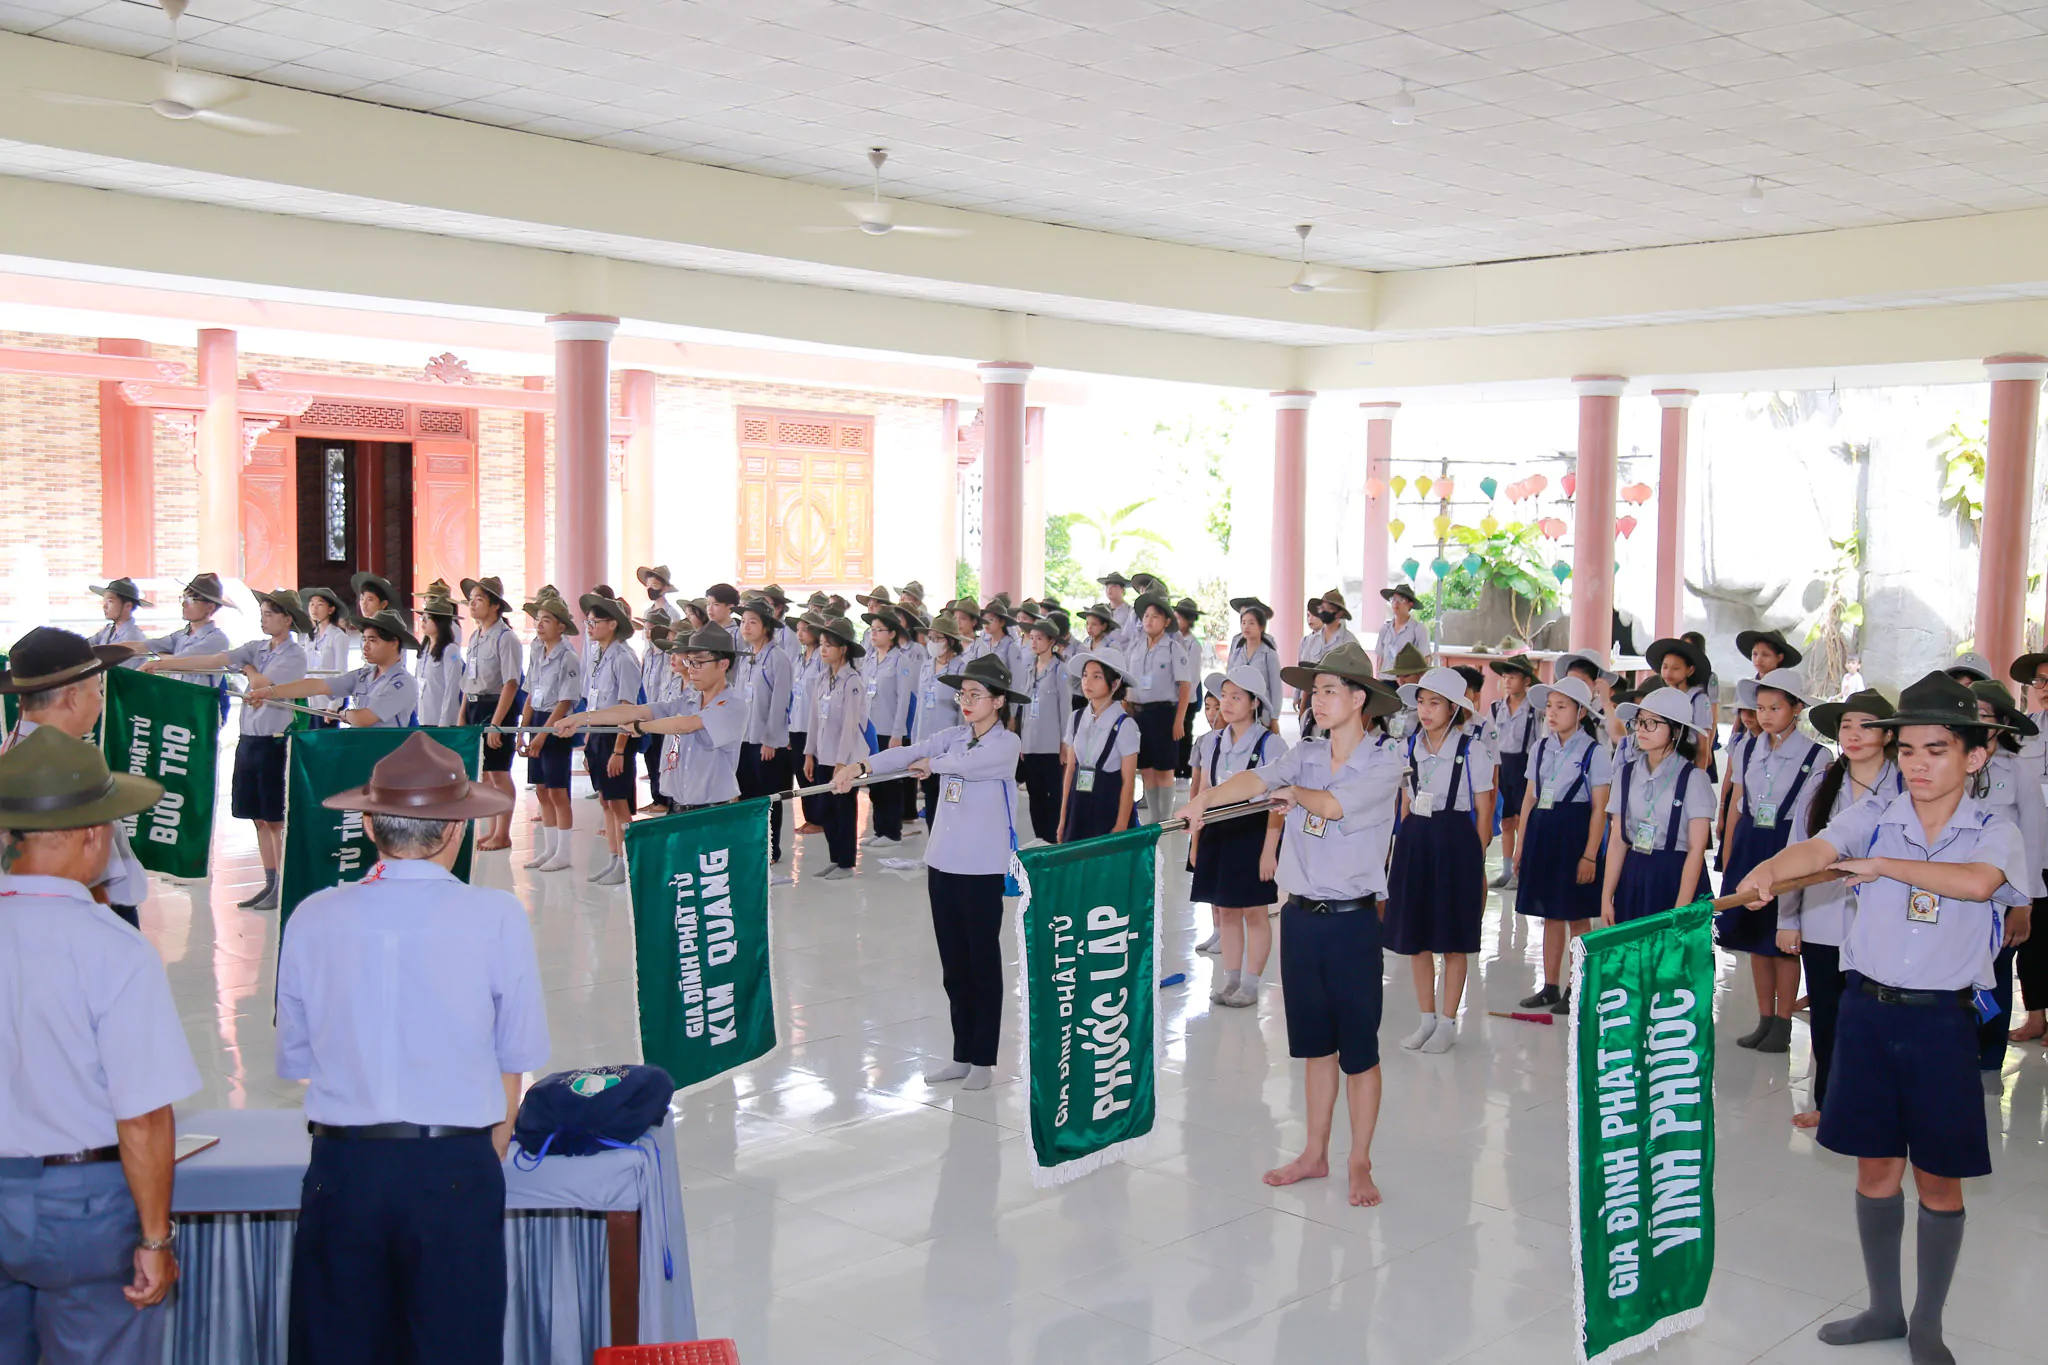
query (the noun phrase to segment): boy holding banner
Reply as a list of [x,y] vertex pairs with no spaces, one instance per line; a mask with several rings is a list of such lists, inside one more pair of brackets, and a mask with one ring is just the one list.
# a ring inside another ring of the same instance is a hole
[[1353,1146],[1349,1158],[1350,1204],[1375,1207],[1383,1196],[1372,1178],[1370,1147],[1382,1096],[1378,1035],[1382,1010],[1381,902],[1386,892],[1393,809],[1406,767],[1392,747],[1367,741],[1366,721],[1398,711],[1400,699],[1377,681],[1372,660],[1356,642],[1346,642],[1311,665],[1282,670],[1282,680],[1308,695],[1319,738],[1302,741],[1272,765],[1237,774],[1197,794],[1183,810],[1191,832],[1201,829],[1205,811],[1264,797],[1286,814],[1275,879],[1283,896],[1281,963],[1290,1055],[1306,1060],[1308,1140],[1299,1158],[1264,1175],[1267,1185],[1282,1186],[1325,1176],[1340,1072],[1345,1078]]
[[[1779,884],[1833,867],[1859,892],[1839,954],[1845,985],[1828,1094],[1817,1133],[1823,1147],[1858,1159],[1856,1216],[1870,1295],[1866,1311],[1820,1327],[1820,1339],[1835,1346],[1906,1337],[1914,1365],[1952,1365],[1954,1358],[1942,1341],[1942,1313],[1965,1231],[1961,1180],[1991,1173],[1984,1104],[1977,1073],[1977,1027],[1993,996],[1993,959],[2009,933],[2003,908],[2030,905],[2025,890],[2033,878],[2019,830],[1966,794],[1966,785],[1990,760],[1992,736],[2008,727],[1981,719],[1973,691],[1939,671],[1906,688],[1895,714],[1873,722],[1896,733],[1905,794],[1863,802],[1835,816],[1818,834],[1753,867],[1739,887],[1753,907],[1767,905]],[[1903,1309],[1900,1266],[1904,1224],[1903,1177],[1910,1161],[1918,1195],[1917,1299],[1909,1318]]]
[[255,703],[325,696],[345,697],[355,704],[339,712],[340,718],[358,727],[408,727],[414,724],[419,702],[418,682],[403,665],[404,650],[420,648],[417,640],[396,610],[384,610],[373,618],[357,620],[362,634],[363,667],[331,678],[310,678],[277,685],[253,687],[244,700]]

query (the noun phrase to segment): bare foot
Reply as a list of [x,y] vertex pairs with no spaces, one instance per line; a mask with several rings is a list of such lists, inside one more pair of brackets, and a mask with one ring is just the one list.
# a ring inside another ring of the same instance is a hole
[[1300,1181],[1327,1177],[1329,1171],[1327,1157],[1312,1158],[1305,1153],[1286,1165],[1267,1172],[1263,1177],[1263,1183],[1277,1187],[1290,1185]]
[[811,834],[823,832],[823,827],[813,823],[806,822],[796,827],[795,834]]
[[1820,1120],[1820,1111],[1815,1109],[1794,1113],[1791,1122],[1795,1128],[1804,1129],[1816,1128]]
[[2016,1043],[2044,1039],[2044,1035],[2048,1035],[2048,1024],[2029,1020],[2019,1028],[2009,1032],[2009,1041]]
[[1355,1207],[1376,1207],[1382,1202],[1382,1193],[1371,1177],[1372,1165],[1370,1159],[1354,1156],[1349,1163],[1350,1188],[1349,1203]]

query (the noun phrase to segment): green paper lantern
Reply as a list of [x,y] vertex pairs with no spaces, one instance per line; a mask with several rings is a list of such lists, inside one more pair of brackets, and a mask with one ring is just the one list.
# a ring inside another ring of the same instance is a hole
[[1469,574],[1478,575],[1484,566],[1484,558],[1476,552],[1467,555],[1462,563],[1463,569]]
[[1498,481],[1490,475],[1481,479],[1479,486],[1489,500],[1494,498],[1499,487]]
[[1401,567],[1404,574],[1409,580],[1413,581],[1418,573],[1421,566],[1418,560],[1411,557],[1403,561]]
[[1571,576],[1571,565],[1561,560],[1552,565],[1552,571],[1554,575],[1561,584]]
[[1440,556],[1432,560],[1431,567],[1434,574],[1440,580],[1448,576],[1451,566],[1448,560]]

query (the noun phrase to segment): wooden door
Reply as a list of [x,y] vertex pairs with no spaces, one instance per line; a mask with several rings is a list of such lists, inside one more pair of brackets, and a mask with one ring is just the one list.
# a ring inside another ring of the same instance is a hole
[[242,554],[241,577],[250,587],[265,591],[298,586],[298,515],[295,442],[288,434],[257,442],[241,477],[241,512]]
[[477,446],[467,441],[420,439],[413,443],[413,589],[421,593],[436,577],[447,582],[458,592],[461,578],[479,576],[480,535]]
[[746,583],[774,579],[791,590],[866,585],[871,570],[873,421],[872,417],[742,408],[739,412],[739,578]]

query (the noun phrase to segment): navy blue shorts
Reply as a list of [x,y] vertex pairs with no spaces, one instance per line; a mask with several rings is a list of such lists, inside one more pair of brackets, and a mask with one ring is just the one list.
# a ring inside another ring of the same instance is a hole
[[233,818],[281,824],[285,818],[286,765],[288,739],[284,736],[243,736],[238,739],[231,788],[231,814]]
[[584,748],[587,770],[593,786],[602,798],[609,801],[630,801],[635,793],[635,770],[631,760],[631,745],[624,751],[626,761],[622,763],[620,776],[610,777],[607,772],[615,743],[628,737],[609,734],[588,737]]
[[[510,772],[517,749],[518,735],[500,735],[501,744],[495,749],[486,741],[482,746],[481,772]],[[496,712],[498,696],[494,694],[465,700],[462,715],[462,722],[467,725],[491,725]],[[524,703],[524,692],[520,691],[507,713],[506,725],[516,725]]]
[[1984,1095],[1978,1072],[1977,1013],[1961,1001],[1951,1007],[1886,1004],[1862,992],[1863,976],[1851,971],[1846,976],[1818,1139],[1829,1151],[1860,1158],[1907,1158],[1915,1168],[1945,1178],[1972,1178],[1991,1173]]
[[541,788],[567,791],[571,784],[572,771],[571,756],[575,747],[573,741],[551,734],[543,741],[539,750],[527,760],[528,784]]
[[1345,1075],[1361,1074],[1380,1064],[1379,1035],[1383,1005],[1380,919],[1376,908],[1334,914],[1310,912],[1289,900],[1282,912],[1280,949],[1282,988],[1290,1056],[1313,1059],[1336,1054]]
[[1177,706],[1174,702],[1140,704],[1137,708],[1134,717],[1139,729],[1140,738],[1138,764],[1139,770],[1172,770],[1178,762],[1178,745],[1171,735]]

